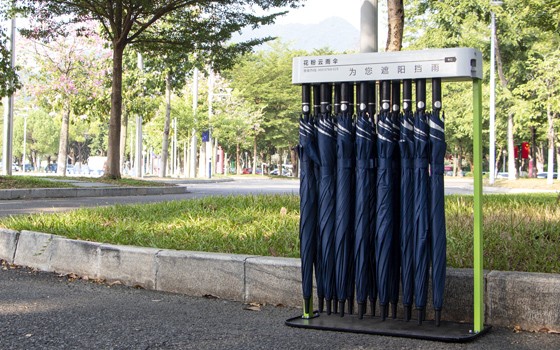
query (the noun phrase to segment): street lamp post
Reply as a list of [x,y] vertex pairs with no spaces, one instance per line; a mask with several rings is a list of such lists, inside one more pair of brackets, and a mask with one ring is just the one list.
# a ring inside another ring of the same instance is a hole
[[[490,91],[489,132],[489,183],[494,185],[496,172],[495,166],[496,164],[495,143],[496,143],[495,136],[495,53],[496,49],[495,45],[496,41],[496,29],[495,12],[491,9],[491,46],[490,69]],[[502,1],[490,0],[490,6],[502,6]]]

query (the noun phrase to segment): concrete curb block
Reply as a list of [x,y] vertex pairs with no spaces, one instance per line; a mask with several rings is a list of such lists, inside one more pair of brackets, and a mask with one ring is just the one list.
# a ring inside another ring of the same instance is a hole
[[170,186],[166,187],[112,187],[90,188],[49,188],[27,189],[20,189],[0,190],[0,200],[27,199],[54,198],[98,197],[121,196],[161,195],[176,194],[182,194],[187,193],[187,187],[183,186]]
[[[125,285],[138,286],[148,289],[198,296],[210,295],[220,298],[248,302],[256,302],[297,307],[301,307],[301,275],[299,259],[280,258],[170,250],[113,245],[67,239],[56,235],[27,231],[18,232],[12,230],[0,229],[0,258],[14,264],[31,267],[45,272],[69,273],[112,281],[119,281]],[[519,326],[525,330],[539,330],[543,328],[560,332],[560,274],[548,274],[492,271],[485,273],[486,292],[485,297],[486,314],[485,322],[491,325],[508,327]],[[451,269],[447,269],[445,304],[443,318],[455,321],[473,322],[473,271],[469,269]],[[428,310],[429,318],[433,310]]]

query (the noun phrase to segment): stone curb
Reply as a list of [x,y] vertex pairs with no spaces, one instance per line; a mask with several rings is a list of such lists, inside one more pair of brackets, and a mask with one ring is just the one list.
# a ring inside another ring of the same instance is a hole
[[167,186],[163,187],[109,187],[87,188],[48,188],[26,189],[18,189],[0,190],[0,200],[25,199],[56,198],[96,197],[125,196],[157,195],[178,194],[182,194],[187,193],[187,187],[183,186]]
[[[154,290],[197,296],[210,296],[244,302],[255,302],[300,307],[301,276],[299,259],[168,250],[114,245],[68,239],[60,236],[36,232],[0,229],[0,258],[10,263],[34,268],[43,271],[79,275]],[[560,274],[489,271],[485,273],[485,323],[496,326],[509,327],[519,326],[523,329],[537,331],[543,328],[560,332]],[[473,272],[469,269],[456,269],[448,268],[447,272],[444,313],[442,318],[454,321],[473,322]],[[432,311],[428,309],[428,316],[433,315]]]

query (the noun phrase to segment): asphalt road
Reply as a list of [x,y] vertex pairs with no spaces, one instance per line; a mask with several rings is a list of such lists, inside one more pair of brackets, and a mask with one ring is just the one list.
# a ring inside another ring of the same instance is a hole
[[[42,273],[20,268],[15,269],[3,266],[0,275],[0,349],[233,349],[472,349],[560,349],[560,335],[531,333],[526,332],[516,333],[506,329],[494,329],[488,334],[471,343],[463,344],[451,344],[400,338],[298,329],[285,326],[283,321],[300,314],[297,309],[267,305],[260,308],[224,300],[190,297],[88,281],[70,279],[49,273]],[[246,310],[253,308],[260,311]]]
[[[208,196],[218,196],[268,193],[273,194],[299,194],[299,181],[287,179],[273,179],[239,178],[229,182],[203,182],[193,183],[187,180],[175,180],[169,181],[188,188],[188,193],[172,195],[142,196],[114,197],[101,197],[63,198],[24,200],[6,200],[0,201],[0,217],[19,214],[44,213],[66,211],[81,207],[92,207],[119,204],[146,203],[197,198]],[[472,180],[467,179],[454,180],[446,180],[446,194],[472,194]]]

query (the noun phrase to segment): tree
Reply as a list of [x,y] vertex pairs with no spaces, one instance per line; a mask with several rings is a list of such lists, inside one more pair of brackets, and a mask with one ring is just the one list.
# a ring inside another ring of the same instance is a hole
[[73,121],[71,117],[81,115],[86,118],[88,114],[93,114],[98,101],[104,97],[105,80],[108,63],[108,52],[103,50],[100,39],[93,31],[86,36],[71,35],[64,37],[60,37],[46,45],[35,45],[36,51],[35,59],[40,67],[40,72],[34,76],[35,91],[43,105],[61,114],[62,121],[60,130],[57,173],[66,175],[66,171],[70,125]]
[[[15,91],[21,87],[21,84],[18,76],[16,72],[12,67],[11,62],[11,51],[8,46],[9,39],[6,30],[0,26],[0,97],[12,95]],[[12,10],[12,4],[6,1],[0,4],[0,23],[6,21],[10,18],[15,15]]]
[[400,51],[402,47],[404,26],[404,9],[403,0],[387,0],[388,18],[388,33],[386,47],[386,51]]
[[[123,55],[127,46],[133,44],[149,44],[155,47],[174,47],[181,50],[196,52],[199,58],[213,64],[216,69],[231,65],[234,58],[267,39],[257,39],[237,44],[223,45],[230,39],[232,34],[247,26],[255,27],[265,24],[271,24],[279,14],[260,16],[254,14],[249,10],[255,6],[265,10],[288,5],[297,6],[302,0],[246,0],[232,1],[180,0],[157,1],[149,0],[35,0],[20,0],[19,3],[31,10],[38,24],[29,34],[43,37],[60,30],[70,21],[75,23],[93,19],[100,24],[106,37],[110,41],[113,54],[111,110],[109,137],[108,169],[106,176],[120,179],[120,163],[119,158],[122,106],[122,71]],[[165,22],[169,25],[155,28],[155,22]]]
[[279,151],[283,149],[290,150],[298,141],[298,124],[297,111],[299,110],[300,100],[298,87],[291,83],[292,57],[304,55],[304,52],[291,50],[282,42],[272,42],[270,50],[246,55],[233,69],[226,74],[232,81],[231,86],[242,98],[257,109],[261,109],[263,114],[263,120],[259,127],[264,131],[261,142],[262,146],[273,151]]

